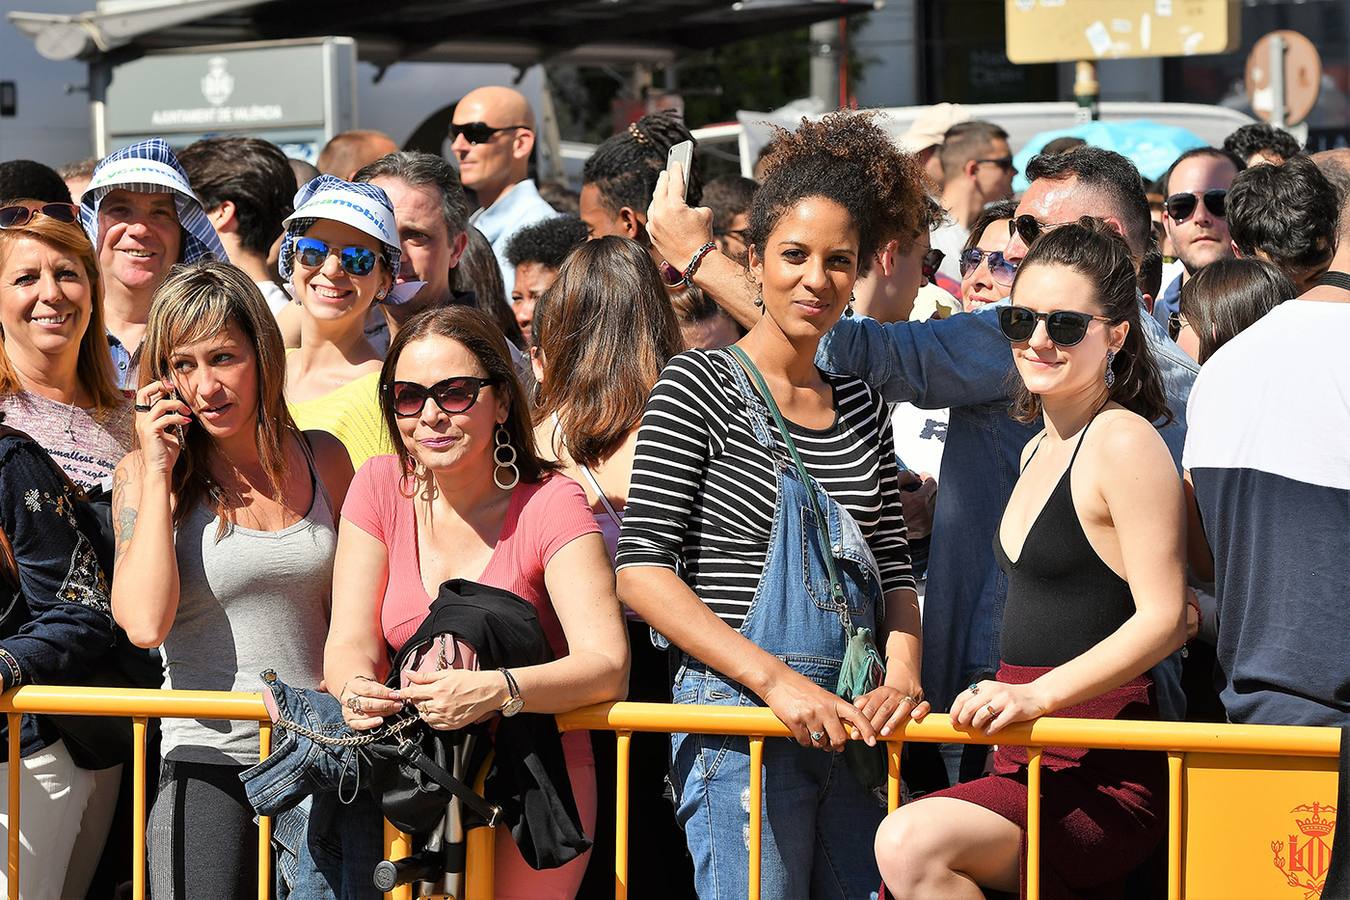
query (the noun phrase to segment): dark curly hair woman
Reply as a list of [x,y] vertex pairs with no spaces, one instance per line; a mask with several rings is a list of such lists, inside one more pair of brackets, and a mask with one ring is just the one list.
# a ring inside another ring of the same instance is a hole
[[[674,703],[767,706],[789,727],[796,742],[770,741],[764,747],[767,807],[762,810],[762,889],[767,897],[868,896],[878,885],[877,863],[861,834],[880,823],[884,811],[871,792],[879,752],[857,745],[845,754],[846,726],[855,728],[872,744],[903,720],[926,714],[919,678],[920,626],[886,406],[862,380],[821,372],[813,362],[820,339],[847,310],[854,284],[882,241],[915,231],[924,201],[918,168],[868,115],[844,112],[779,133],[752,206],[747,237],[750,271],[759,289],[760,316],[747,335],[727,350],[689,351],[673,357],[651,394],[640,429],[617,559],[619,596],[680,652],[672,690]],[[671,778],[702,898],[743,897],[747,891],[749,745],[745,738],[676,734]]]

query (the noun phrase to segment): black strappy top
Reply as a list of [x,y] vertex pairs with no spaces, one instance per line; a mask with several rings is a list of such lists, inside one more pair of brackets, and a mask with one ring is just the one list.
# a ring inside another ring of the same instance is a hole
[[1001,660],[1012,665],[1048,667],[1059,666],[1089,649],[1119,628],[1135,611],[1130,586],[1104,563],[1086,538],[1072,500],[1071,472],[1091,421],[1084,428],[1066,470],[1027,533],[1018,561],[1010,561],[1001,541],[1001,525],[994,537],[995,558],[1009,581],[1001,633]]

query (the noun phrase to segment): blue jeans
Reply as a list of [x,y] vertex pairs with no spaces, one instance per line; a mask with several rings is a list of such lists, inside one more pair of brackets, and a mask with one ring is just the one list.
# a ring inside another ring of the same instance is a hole
[[[883,597],[877,564],[854,519],[813,481],[803,485],[794,466],[780,454],[767,413],[739,366],[732,366],[759,446],[777,459],[778,496],[767,558],[756,592],[739,633],[830,692],[836,688],[847,641],[841,611],[833,604],[823,552],[832,552],[845,590],[848,617],[855,625],[875,630]],[[802,746],[785,739],[766,740],[761,872],[763,896],[787,898],[869,898],[880,882],[870,839],[886,812],[878,799],[862,786],[841,755]],[[748,742],[746,738],[677,734],[672,735],[672,781],[677,793],[677,818],[686,833],[700,900],[741,900],[748,890],[749,774]],[[673,702],[741,706],[763,705],[754,694],[685,656],[672,689]],[[808,492],[813,491],[828,525],[829,547],[822,547]]]

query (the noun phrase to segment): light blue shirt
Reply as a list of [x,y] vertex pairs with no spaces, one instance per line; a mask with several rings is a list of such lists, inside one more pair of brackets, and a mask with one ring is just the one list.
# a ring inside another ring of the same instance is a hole
[[514,268],[507,262],[506,249],[512,237],[523,228],[558,214],[539,194],[532,179],[524,179],[501,196],[490,207],[478,209],[470,218],[470,223],[479,229],[490,242],[501,270],[508,303],[513,288],[514,280]]
[[[881,324],[867,317],[843,318],[822,340],[816,362],[825,370],[859,376],[891,403],[906,402],[925,409],[950,408],[950,418],[939,478],[940,488],[932,529],[923,622],[923,688],[934,709],[946,711],[957,693],[977,677],[989,677],[998,668],[1001,624],[1008,584],[994,557],[992,541],[1017,477],[1021,450],[1041,426],[1018,423],[1010,417],[1010,378],[1017,378],[1008,341],[1002,335],[992,308],[940,320]],[[1199,367],[1168,339],[1162,327],[1141,307],[1141,326],[1157,361],[1175,420],[1160,431],[1179,469],[1185,434],[1186,403]],[[1179,684],[1180,662],[1175,655],[1153,671],[1163,717],[1179,718],[1185,707]]]

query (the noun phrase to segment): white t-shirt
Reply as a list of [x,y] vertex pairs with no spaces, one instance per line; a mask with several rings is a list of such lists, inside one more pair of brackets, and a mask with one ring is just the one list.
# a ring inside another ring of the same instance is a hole
[[292,299],[288,293],[274,282],[269,280],[265,281],[255,282],[259,288],[272,313],[278,315]]
[[916,473],[926,472],[936,479],[938,475],[948,427],[949,409],[922,409],[907,403],[897,403],[892,406],[893,441],[896,453],[905,468]]
[[945,255],[939,270],[960,283],[959,257],[970,234],[969,230],[956,221],[953,220],[930,231],[930,245],[934,248],[942,250]]

